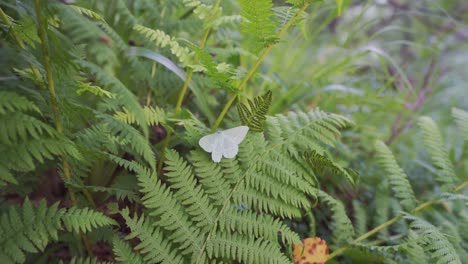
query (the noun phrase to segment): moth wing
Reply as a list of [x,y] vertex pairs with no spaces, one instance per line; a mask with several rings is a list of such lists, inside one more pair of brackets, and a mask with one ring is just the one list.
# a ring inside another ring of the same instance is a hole
[[212,154],[212,160],[217,163],[219,163],[220,162],[223,155],[223,140],[222,136],[221,136],[216,139],[216,143],[213,149]]
[[240,126],[238,127],[237,127],[229,129],[222,131],[222,133],[225,138],[229,138],[231,141],[237,145],[241,143],[243,141],[247,134],[249,130],[249,127],[247,126]]
[[209,153],[213,152],[219,140],[219,135],[217,134],[211,134],[203,137],[199,140],[199,144],[202,149]]
[[238,151],[238,143],[234,142],[231,138],[223,136],[223,149],[222,147],[223,152],[223,156],[230,159],[235,157],[237,155]]

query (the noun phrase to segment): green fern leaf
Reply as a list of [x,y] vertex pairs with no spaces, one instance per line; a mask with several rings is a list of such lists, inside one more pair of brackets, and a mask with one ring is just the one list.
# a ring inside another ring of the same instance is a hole
[[217,234],[207,243],[207,256],[216,258],[221,257],[246,263],[292,263],[287,257],[282,254],[279,247],[268,241],[261,239],[253,240],[245,238],[241,236],[227,233],[222,234]]
[[[166,240],[164,235],[158,228],[154,226],[151,219],[147,218],[143,215],[139,218],[135,217],[130,217],[128,208],[125,208],[120,212],[126,223],[132,232],[126,236],[127,240],[137,237],[141,242],[134,248],[144,255],[143,256],[144,263],[163,263],[167,264],[171,263],[182,263],[182,259],[180,255],[177,254],[177,251],[173,250],[173,245]],[[136,263],[132,260],[133,263]]]
[[460,129],[460,131],[463,136],[464,140],[468,141],[468,112],[462,110],[457,108],[452,108],[452,115],[454,118],[457,124]]
[[90,208],[85,208],[81,209],[72,207],[74,208],[70,208],[63,213],[62,220],[65,226],[68,231],[72,231],[77,233],[81,232],[85,233],[90,231],[94,228],[116,224],[116,222],[112,219],[99,212],[88,209]]
[[92,211],[87,208],[83,209],[72,208],[68,209],[58,209],[58,204],[55,204],[48,208],[44,199],[40,201],[38,208],[34,208],[30,201],[26,198],[20,211],[13,206],[9,207],[9,211],[0,215],[0,255],[3,261],[10,263],[24,263],[26,257],[25,253],[36,253],[44,251],[50,240],[58,240],[58,231],[61,231],[64,224],[68,230],[81,231],[89,231],[93,228],[115,224],[114,220],[111,219],[99,212]]
[[116,236],[112,239],[112,246],[113,252],[115,256],[115,260],[121,263],[126,263],[143,264],[143,260],[141,255],[135,253],[131,247],[128,243],[126,243]]
[[383,168],[388,176],[392,189],[406,211],[410,211],[415,207],[416,203],[416,199],[407,175],[405,173],[398,165],[394,157],[388,147],[384,143],[380,141],[375,141],[375,148],[377,152],[377,161]]
[[446,190],[453,186],[457,178],[454,171],[453,165],[450,160],[447,152],[444,146],[442,136],[437,126],[431,118],[427,117],[421,117],[419,120],[419,124],[423,131],[423,140],[428,152],[437,171],[436,180],[442,185],[442,189]]
[[183,204],[186,209],[187,213],[191,216],[191,220],[197,223],[196,225],[202,230],[207,231],[215,224],[216,213],[209,201],[208,196],[205,195],[203,189],[198,185],[197,187],[197,181],[193,174],[193,168],[186,163],[175,150],[168,150],[165,155],[166,159],[165,174],[171,184],[171,189],[175,190],[175,198],[179,200]]
[[348,217],[345,209],[341,201],[337,200],[323,191],[319,191],[318,197],[320,202],[324,202],[329,206],[333,213],[332,220],[332,233],[334,242],[334,246],[338,246],[350,240],[354,235],[354,230],[351,221]]
[[273,13],[272,9],[273,5],[271,0],[259,0],[255,1],[245,0],[240,0],[241,15],[243,18],[241,25],[241,31],[243,34],[244,38],[251,47],[253,52],[256,53],[269,46],[278,42],[278,37],[276,31],[276,24],[271,20]]
[[411,221],[410,227],[417,232],[420,236],[419,243],[424,249],[426,253],[430,254],[431,258],[439,264],[447,263],[454,264],[460,264],[462,263],[456,251],[445,235],[438,229],[434,226],[428,222],[422,219],[415,216],[409,214],[405,214],[405,219]]
[[252,132],[263,132],[263,124],[266,119],[266,115],[271,104],[272,96],[271,91],[267,91],[264,95],[255,97],[253,100],[248,100],[248,105],[243,103],[237,104],[237,108],[242,124],[248,126]]

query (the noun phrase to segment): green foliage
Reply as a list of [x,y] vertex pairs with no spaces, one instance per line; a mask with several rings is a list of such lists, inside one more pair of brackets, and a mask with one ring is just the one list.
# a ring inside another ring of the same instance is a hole
[[402,169],[398,165],[394,157],[391,152],[388,148],[384,143],[380,141],[376,141],[375,146],[377,153],[377,159],[379,163],[383,168],[388,176],[392,189],[402,205],[406,211],[410,211],[414,208],[416,204],[416,200],[413,191],[409,182],[408,177]]
[[271,91],[267,91],[264,95],[255,97],[253,100],[247,100],[248,105],[243,103],[237,104],[237,108],[241,122],[244,125],[248,126],[250,129],[250,131],[257,132],[263,132],[263,124],[266,119],[266,115],[271,104],[272,96]]
[[430,253],[431,258],[438,263],[462,263],[453,246],[449,241],[445,235],[441,232],[434,226],[428,222],[424,220],[414,216],[408,214],[404,217],[411,221],[410,227],[414,230],[419,234],[420,238],[419,244],[423,247],[426,252]]
[[244,18],[241,25],[241,32],[243,33],[246,43],[248,43],[252,50],[255,53],[262,49],[274,44],[279,40],[276,33],[276,26],[272,20],[273,13],[272,8],[272,1],[268,0],[251,1],[247,0],[240,0],[241,16]]
[[[420,2],[366,4],[348,1],[208,1],[186,0],[182,1],[116,0],[110,5],[104,1],[1,1],[0,5],[0,154],[0,262],[103,263],[102,259],[124,263],[292,263],[292,246],[311,236],[321,236],[331,250],[329,263],[458,263],[468,255],[466,192],[468,116],[462,94],[466,76],[456,71],[466,68],[466,62],[459,62],[463,19],[457,0],[434,5]],[[210,124],[232,127],[242,124],[251,128],[234,158],[215,163],[198,145],[199,139],[208,133]],[[422,143],[413,132],[412,123],[418,123],[422,131]],[[113,255],[101,256],[102,248],[112,249]],[[230,106],[236,99],[245,99],[237,104],[237,113]],[[457,126],[447,116],[450,107]]]
[[92,211],[88,208],[80,209],[75,208],[69,209],[59,209],[57,203],[48,208],[44,199],[41,201],[36,209],[27,198],[20,210],[11,206],[7,212],[2,213],[1,218],[0,232],[1,242],[0,240],[1,248],[0,254],[2,261],[9,263],[23,263],[26,259],[25,253],[36,253],[44,251],[49,242],[58,239],[59,232],[64,229],[78,233],[79,231],[86,232],[90,231],[94,228],[116,224],[114,220],[96,211]]
[[457,178],[454,171],[453,165],[450,160],[447,152],[444,146],[442,136],[439,130],[433,120],[428,117],[421,117],[419,120],[419,124],[423,131],[423,139],[425,144],[427,148],[428,153],[437,172],[436,175],[436,179],[442,186],[445,190],[453,186],[454,182],[456,182]]

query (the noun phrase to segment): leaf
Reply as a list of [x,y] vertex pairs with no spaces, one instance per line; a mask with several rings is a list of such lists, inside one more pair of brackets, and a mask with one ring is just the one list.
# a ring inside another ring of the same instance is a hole
[[237,104],[238,111],[242,124],[248,126],[252,132],[263,132],[264,121],[266,120],[266,115],[271,104],[272,96],[272,91],[267,91],[264,95],[255,97],[253,100],[248,99],[248,104],[241,103]]

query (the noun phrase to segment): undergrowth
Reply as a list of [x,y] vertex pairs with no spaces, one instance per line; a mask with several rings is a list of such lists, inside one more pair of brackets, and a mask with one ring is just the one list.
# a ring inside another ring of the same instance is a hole
[[[451,86],[432,79],[442,55],[453,51],[450,42],[406,52],[431,60],[418,88],[403,68],[409,61],[398,62],[381,46],[371,42],[392,29],[378,27],[376,18],[369,18],[370,3],[353,4],[348,1],[200,1],[196,0],[166,1],[46,1],[0,1],[1,32],[0,99],[0,263],[293,263],[293,246],[308,237],[322,237],[330,249],[328,263],[461,263],[468,255],[466,195],[468,120],[467,106],[457,102],[430,117],[424,107],[431,93]],[[249,132],[240,145],[236,157],[216,163],[198,144],[200,138],[221,128],[230,128],[241,125],[249,126]],[[393,7],[403,12],[440,12],[452,6],[423,9],[417,2]],[[334,31],[350,24],[353,30],[340,41]],[[451,19],[457,31],[460,19],[456,13]],[[395,118],[393,124],[381,119],[385,114]],[[433,100],[427,104],[449,104]]]

